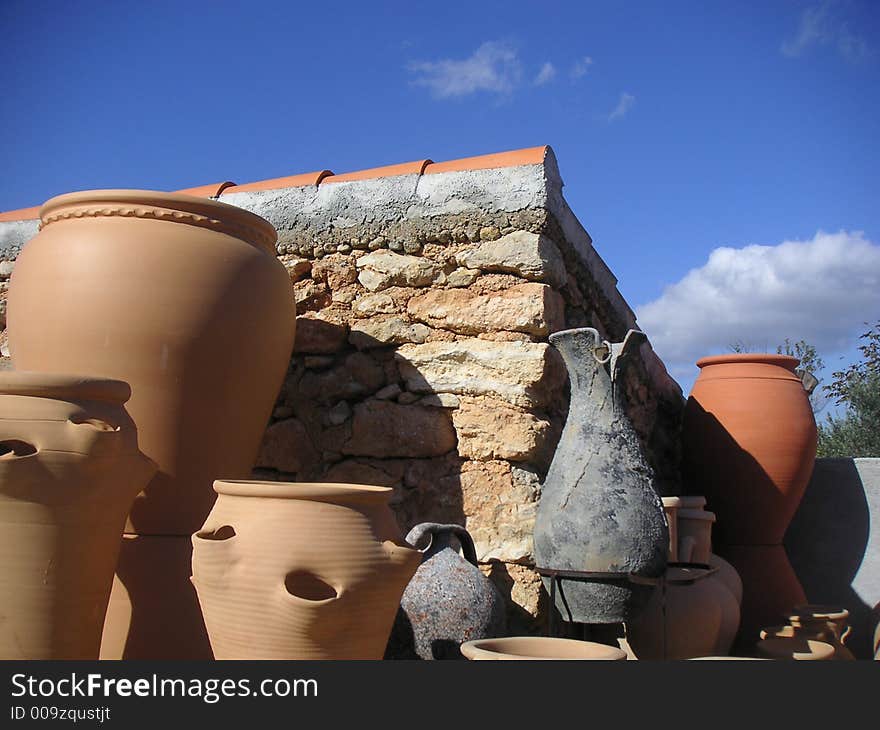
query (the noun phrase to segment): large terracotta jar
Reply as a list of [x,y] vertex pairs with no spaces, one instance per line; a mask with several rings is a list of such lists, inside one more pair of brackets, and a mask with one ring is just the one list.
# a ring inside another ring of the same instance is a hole
[[156,465],[139,451],[136,427],[123,406],[131,392],[125,382],[56,374],[0,371],[0,617],[0,659],[97,659],[103,623],[119,548],[119,537],[133,499],[155,473]]
[[223,480],[214,483],[218,498],[202,529],[193,535],[193,583],[196,588],[215,657],[219,659],[382,659],[402,594],[423,556],[403,541],[388,502],[392,489],[348,484],[291,483]]
[[40,232],[22,249],[10,282],[7,319],[10,352],[16,368],[106,376],[129,382],[133,393],[128,408],[138,428],[141,450],[159,464],[159,471],[132,507],[126,533],[189,535],[200,527],[213,503],[212,481],[218,477],[245,478],[250,474],[264,430],[287,367],[293,343],[295,321],[294,300],[289,276],[275,255],[276,232],[268,222],[248,211],[217,201],[178,194],[136,190],[97,190],[60,195],[42,205]]
[[811,476],[816,454],[817,429],[806,391],[794,371],[799,362],[797,358],[770,354],[730,354],[702,358],[696,362],[701,370],[688,399],[683,422],[683,477],[688,493],[706,495],[717,517],[716,538],[724,544],[780,544]]

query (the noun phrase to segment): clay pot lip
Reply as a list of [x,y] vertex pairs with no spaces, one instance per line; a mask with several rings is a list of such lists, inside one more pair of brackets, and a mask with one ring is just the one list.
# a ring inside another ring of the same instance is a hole
[[787,618],[789,621],[796,620],[815,620],[838,621],[848,619],[850,614],[848,610],[838,605],[822,604],[801,604],[795,606],[792,612]]
[[241,228],[250,229],[255,233],[256,242],[264,246],[274,254],[274,245],[277,240],[277,231],[269,221],[245,209],[210,198],[187,194],[141,189],[94,189],[67,193],[50,198],[39,208],[41,226],[46,226],[64,209],[118,205],[150,208],[155,207],[201,216],[217,222],[219,229],[238,238],[242,236]]
[[[469,659],[557,660],[626,660],[626,654],[622,649],[594,642],[555,637],[527,636],[514,636],[512,637],[488,638],[468,641],[461,644],[460,651]],[[522,653],[523,645],[536,647],[534,652]],[[519,652],[509,650],[519,645]],[[553,654],[566,654],[564,657]]]
[[344,483],[289,482],[250,480],[214,480],[213,487],[217,495],[287,499],[334,502],[345,501],[365,501],[376,500],[387,501],[393,492],[393,488],[368,485]]
[[702,368],[713,365],[732,364],[763,364],[780,366],[793,373],[800,360],[792,356],[770,353],[729,353],[702,357],[696,361],[697,367]]
[[812,639],[800,638],[801,637],[774,637],[761,640],[756,645],[759,652],[769,657],[808,660],[816,660],[829,659],[835,654],[835,647],[826,642]]
[[701,496],[674,495],[676,496],[669,496],[661,497],[664,508],[670,508],[690,510],[701,510],[706,504],[706,498]]
[[130,385],[125,381],[63,373],[52,373],[12,370],[2,370],[0,374],[0,395],[7,395],[39,397],[63,400],[92,401],[99,401],[122,404],[128,401],[131,395]]
[[679,519],[692,520],[702,520],[714,523],[717,519],[715,513],[701,509],[687,508],[682,508],[677,511]]

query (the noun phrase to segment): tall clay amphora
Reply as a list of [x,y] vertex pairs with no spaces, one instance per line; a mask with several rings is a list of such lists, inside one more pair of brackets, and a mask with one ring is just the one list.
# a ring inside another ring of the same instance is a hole
[[216,477],[248,477],[288,364],[294,338],[295,316],[291,279],[273,249],[277,234],[269,222],[245,210],[217,201],[179,194],[134,190],[98,190],[59,195],[41,206],[41,231],[23,247],[10,282],[7,319],[10,353],[16,368],[102,375],[130,383],[133,394],[128,409],[137,425],[142,450],[159,464],[159,472],[133,506],[126,533],[190,535],[200,527],[215,500],[211,485]]
[[732,563],[740,575],[744,586],[741,635],[744,641],[755,642],[760,627],[777,620],[806,598],[782,546],[783,536],[800,502],[811,475],[816,455],[817,431],[807,392],[795,372],[799,359],[777,354],[729,354],[698,359],[700,371],[685,408],[682,436],[682,475],[686,492],[706,495],[716,515],[717,552]]
[[130,414],[137,425],[141,449],[159,465],[159,471],[132,506],[108,615],[102,658],[210,658],[210,648],[188,573],[191,556],[191,534],[200,527],[214,503],[213,479],[249,477],[267,421],[288,366],[295,330],[295,306],[290,278],[275,253],[276,230],[265,220],[233,205],[187,195],[135,190],[101,190],[67,194],[51,199],[41,209],[41,231],[22,249],[10,282],[7,317],[10,353],[18,369],[56,370],[118,378],[131,384]]
[[119,537],[132,501],[156,471],[156,465],[138,450],[136,427],[123,406],[131,392],[125,382],[55,374],[0,371],[0,618],[0,659],[98,659],[102,629],[120,544]]
[[[630,329],[622,343],[605,343],[594,328],[580,328],[550,334],[550,341],[561,353],[570,375],[571,399],[567,420],[544,484],[536,518],[534,538],[536,563],[539,568],[606,575],[560,578],[557,583],[556,606],[564,620],[595,624],[627,622],[648,601],[653,589],[651,581],[663,575],[666,566],[669,536],[662,503],[653,486],[653,473],[646,460],[638,436],[626,414],[624,393],[617,376],[629,358],[638,357],[639,346],[647,340],[643,333]],[[550,579],[544,578],[546,589],[551,590]]]
[[192,581],[196,588],[216,659],[382,659],[401,597],[423,556],[404,542],[388,502],[392,489],[348,484],[295,483],[223,480],[215,482],[217,500],[202,529],[193,535]]

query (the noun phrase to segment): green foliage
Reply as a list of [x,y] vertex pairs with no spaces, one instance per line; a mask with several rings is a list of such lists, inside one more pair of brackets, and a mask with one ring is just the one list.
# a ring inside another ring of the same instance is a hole
[[865,341],[859,348],[861,359],[844,370],[833,373],[831,383],[823,388],[837,403],[847,405],[844,416],[835,419],[829,415],[819,427],[818,456],[869,457],[880,457],[880,320],[859,338]]
[[827,404],[828,397],[822,390],[815,387],[819,382],[814,375],[823,370],[825,366],[824,360],[820,357],[815,347],[803,340],[792,343],[787,337],[782,345],[777,346],[776,353],[796,357],[801,361],[795,372],[802,380],[805,387],[808,391],[811,405],[814,414],[818,414]]

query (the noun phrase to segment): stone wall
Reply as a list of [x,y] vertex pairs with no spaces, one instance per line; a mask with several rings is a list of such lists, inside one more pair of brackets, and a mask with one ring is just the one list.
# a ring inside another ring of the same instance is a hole
[[[540,164],[388,177],[254,191],[225,190],[220,199],[263,215],[279,230],[278,253],[293,282],[298,316],[294,353],[253,473],[268,480],[323,480],[393,486],[393,505],[404,531],[421,520],[466,524],[486,571],[509,598],[512,626],[515,631],[540,631],[545,598],[533,569],[532,530],[541,484],[565,420],[568,395],[567,378],[558,354],[547,343],[548,333],[570,327],[593,326],[612,342],[622,340],[628,328],[637,328],[634,316],[616,288],[616,281],[561,195],[562,183],[552,151],[548,147]],[[647,344],[643,349],[643,367],[625,384],[632,418],[647,448],[661,494],[677,494],[677,433],[683,402],[681,392]],[[0,223],[0,257],[12,261],[18,248],[33,232],[24,224]]]

